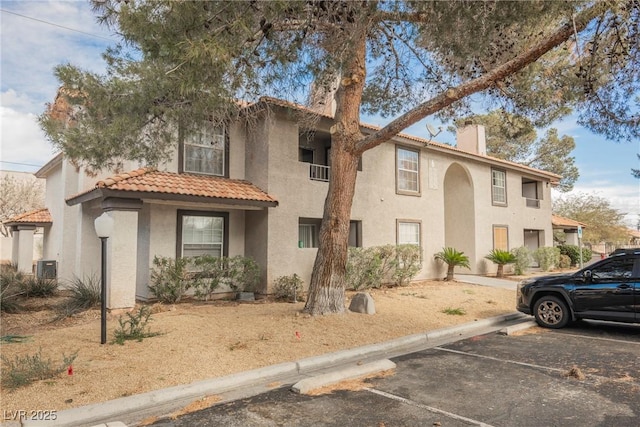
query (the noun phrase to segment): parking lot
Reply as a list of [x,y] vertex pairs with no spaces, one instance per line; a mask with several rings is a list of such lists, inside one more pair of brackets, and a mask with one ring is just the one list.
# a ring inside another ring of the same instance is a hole
[[474,337],[392,359],[398,365],[394,374],[370,380],[364,390],[344,390],[318,396],[306,396],[293,393],[287,386],[250,398],[219,405],[170,420],[156,421],[155,426],[374,426],[378,427],[407,426],[637,426],[640,422],[640,325],[627,325],[598,322],[580,322],[560,331],[532,328],[511,337],[494,333]]

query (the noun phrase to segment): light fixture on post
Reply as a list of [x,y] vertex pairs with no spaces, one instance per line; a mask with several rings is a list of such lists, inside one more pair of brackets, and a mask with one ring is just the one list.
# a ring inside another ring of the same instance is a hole
[[107,240],[113,231],[114,225],[114,220],[107,212],[103,212],[94,222],[95,231],[101,241],[101,344],[106,344],[106,270],[107,266],[106,251]]

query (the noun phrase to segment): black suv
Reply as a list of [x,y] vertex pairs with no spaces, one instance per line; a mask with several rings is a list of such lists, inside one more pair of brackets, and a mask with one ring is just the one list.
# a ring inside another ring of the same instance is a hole
[[524,313],[535,316],[537,323],[541,326],[551,328],[562,328],[571,321],[579,319],[596,319],[631,323],[640,322],[640,248],[632,249],[616,250],[607,258],[597,262],[573,274],[563,275],[553,275],[529,279],[520,282],[517,287],[517,310]]

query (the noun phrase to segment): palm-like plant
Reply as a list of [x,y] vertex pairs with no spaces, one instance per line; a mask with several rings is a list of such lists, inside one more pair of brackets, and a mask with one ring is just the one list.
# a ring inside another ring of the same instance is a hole
[[512,253],[508,251],[499,249],[494,249],[485,258],[489,260],[498,265],[496,277],[504,277],[504,265],[514,263],[516,260],[516,256]]
[[447,264],[448,266],[447,272],[446,281],[453,280],[454,268],[458,266],[469,268],[469,258],[462,252],[450,247],[445,247],[442,251],[435,254],[434,258]]

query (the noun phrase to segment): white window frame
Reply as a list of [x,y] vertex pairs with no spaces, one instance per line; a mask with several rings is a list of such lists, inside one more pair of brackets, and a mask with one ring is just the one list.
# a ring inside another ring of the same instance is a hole
[[[223,213],[217,213],[186,211],[179,211],[179,232],[178,257],[191,257],[206,254],[216,256],[226,256],[226,236],[228,215]],[[194,221],[200,223],[200,228],[203,233],[199,235],[193,233],[194,229],[187,226],[187,221]],[[185,249],[188,244],[193,246],[187,250],[193,253],[185,253]],[[206,224],[209,220],[212,224]],[[204,228],[210,228],[209,230]]]
[[507,206],[507,175],[505,170],[491,168],[491,186],[492,204],[500,206]]
[[[397,226],[396,241],[398,245],[407,244],[413,244],[421,246],[421,221],[415,220],[408,220],[402,219],[397,221]],[[417,234],[416,239],[408,239],[404,237],[408,235],[401,229],[408,225],[417,227]]]
[[[412,149],[406,147],[396,146],[396,185],[397,193],[401,194],[420,195],[420,151]],[[415,175],[415,180],[410,181],[400,175]],[[410,154],[415,157],[415,161],[404,156]],[[409,168],[408,165],[415,165],[415,167]],[[410,182],[412,185],[415,181],[415,185],[409,186]]]
[[[208,125],[198,132],[192,133],[186,136],[183,141],[183,172],[219,176],[225,176],[226,158],[226,132],[223,126],[216,127]],[[200,158],[194,158],[199,154]],[[204,169],[203,164],[206,166]]]

